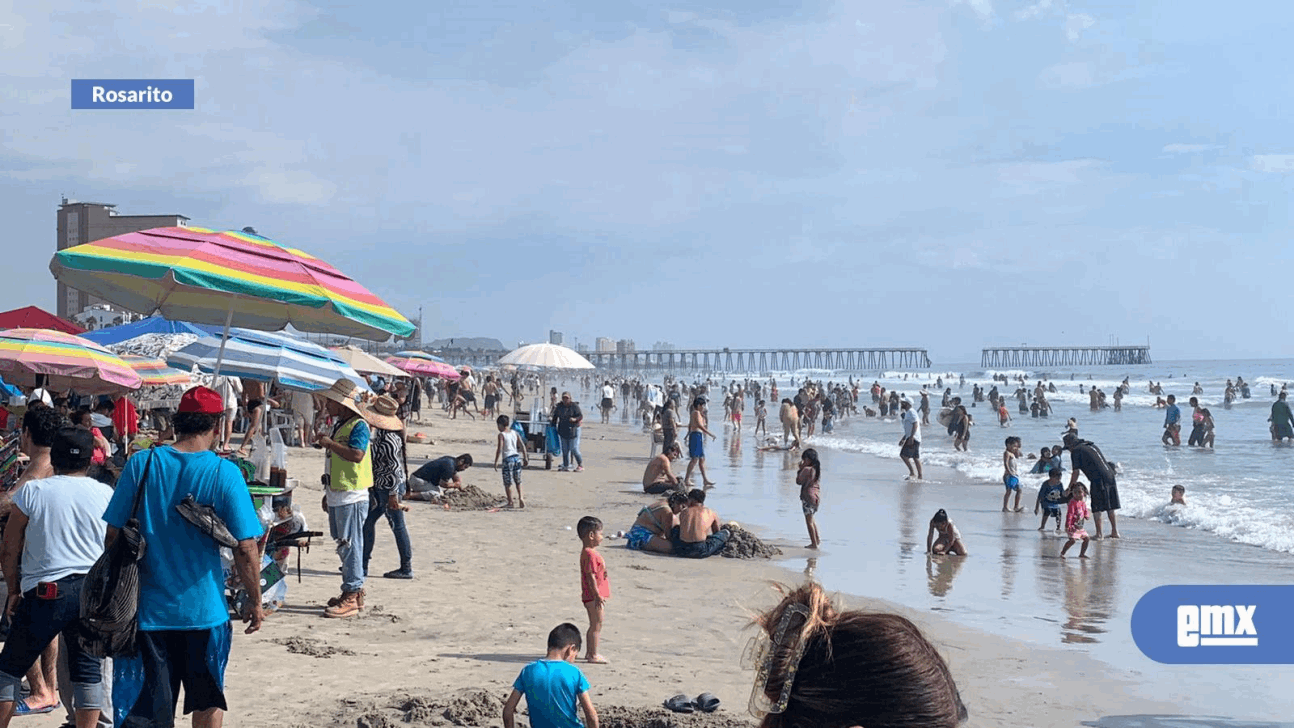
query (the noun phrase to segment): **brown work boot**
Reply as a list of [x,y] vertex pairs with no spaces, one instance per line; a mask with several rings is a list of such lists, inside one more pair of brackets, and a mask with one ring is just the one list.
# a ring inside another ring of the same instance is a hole
[[349,592],[342,595],[339,602],[335,605],[330,606],[325,609],[324,614],[325,618],[348,618],[358,615],[362,607],[360,603],[360,592]]
[[[327,607],[334,607],[341,603],[346,596],[346,592],[343,591],[341,596],[331,598],[327,603]],[[357,593],[358,595],[358,606],[361,608],[365,606],[364,600],[365,594],[365,590],[361,588]]]

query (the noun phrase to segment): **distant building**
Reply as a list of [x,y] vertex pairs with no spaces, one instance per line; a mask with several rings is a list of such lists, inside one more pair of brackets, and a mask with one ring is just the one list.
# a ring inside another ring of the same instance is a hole
[[[186,227],[189,219],[182,215],[119,215],[112,204],[74,201],[63,197],[57,213],[57,238],[56,249],[61,250],[116,235],[159,227]],[[60,282],[57,286],[57,316],[70,320],[75,319],[77,315],[93,306],[108,306],[106,302],[67,286]],[[103,318],[96,313],[95,320]]]
[[661,341],[659,341],[652,345],[652,351],[671,351],[675,349],[675,347],[672,343]]
[[563,345],[563,333],[555,330],[550,330],[549,335],[549,344],[559,345]]
[[580,353],[587,353],[589,350],[587,345],[581,343],[576,345],[576,351]]
[[597,337],[595,341],[595,351],[599,353],[614,353],[617,349],[615,341],[607,337]]
[[72,320],[83,328],[89,331],[125,324],[141,319],[140,315],[115,309],[103,304],[95,304],[73,316]]
[[627,339],[623,339],[616,342],[616,352],[620,354],[635,352],[635,341]]

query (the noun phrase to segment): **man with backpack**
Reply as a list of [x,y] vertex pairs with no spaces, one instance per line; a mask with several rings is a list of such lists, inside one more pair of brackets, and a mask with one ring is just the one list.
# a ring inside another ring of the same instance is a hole
[[1070,431],[1063,436],[1063,447],[1071,453],[1071,474],[1070,487],[1077,483],[1080,475],[1086,475],[1090,483],[1091,510],[1095,527],[1095,539],[1103,538],[1101,513],[1108,514],[1111,530],[1109,538],[1120,538],[1117,528],[1115,513],[1120,507],[1115,470],[1094,443],[1079,438],[1076,432]]
[[114,655],[114,709],[125,725],[172,725],[181,685],[185,695],[185,714],[194,713],[194,728],[220,725],[227,706],[222,687],[233,631],[224,594],[224,573],[218,546],[213,538],[177,513],[177,508],[190,494],[197,504],[211,506],[237,543],[233,549],[236,573],[250,597],[244,618],[249,635],[261,627],[260,558],[256,540],[264,533],[239,468],[211,450],[220,433],[224,404],[221,394],[205,387],[195,387],[184,393],[173,419],[176,443],[137,454],[127,462],[102,520],[108,524],[105,549],[110,551],[119,535],[130,533],[136,520],[145,544],[139,570],[138,628],[135,655]]

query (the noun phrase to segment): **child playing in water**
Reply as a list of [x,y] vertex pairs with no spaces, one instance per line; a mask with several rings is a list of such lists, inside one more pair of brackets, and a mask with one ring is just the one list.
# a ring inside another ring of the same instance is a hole
[[1179,484],[1173,486],[1171,489],[1171,496],[1170,505],[1180,505],[1185,506],[1186,504],[1184,497],[1186,490],[1184,486]]
[[1003,481],[1006,490],[1004,494],[1002,512],[1009,512],[1008,504],[1011,494],[1015,492],[1015,502],[1013,508],[1014,512],[1023,512],[1021,505],[1021,492],[1019,478],[1019,460],[1021,445],[1021,438],[1012,436],[1005,439],[1005,449],[1003,455],[1004,470]]
[[608,662],[598,651],[601,628],[603,623],[605,602],[610,599],[611,594],[604,561],[596,549],[603,542],[602,523],[597,517],[585,516],[577,524],[577,533],[582,543],[580,565],[583,603],[589,616],[590,624],[587,632],[588,642],[586,662],[604,664]]
[[[927,537],[927,553],[937,555],[953,555],[966,556],[967,552],[958,530],[948,517],[944,509],[939,509],[930,521]],[[934,539],[937,531],[938,538]]]
[[526,697],[531,726],[555,726],[576,725],[576,705],[582,709],[586,725],[598,726],[598,717],[589,694],[590,685],[584,675],[573,664],[581,649],[581,636],[577,626],[565,622],[552,630],[548,636],[546,658],[528,664],[514,681],[513,689],[503,708],[502,717],[504,728],[515,728],[515,714],[521,698]]
[[1087,487],[1082,482],[1076,482],[1069,488],[1067,495],[1069,499],[1066,517],[1066,530],[1068,538],[1060,553],[1060,557],[1064,558],[1067,552],[1077,540],[1082,539],[1080,558],[1088,558],[1086,554],[1089,544],[1090,538],[1085,529],[1085,522],[1090,513],[1085,500],[1088,493]]
[[820,499],[820,489],[819,485],[821,468],[818,454],[814,448],[804,450],[800,464],[800,469],[796,479],[797,484],[801,486],[800,497],[804,516],[810,539],[809,549],[819,549],[820,541],[818,531],[814,517],[819,507]]
[[1011,418],[1008,410],[1003,400],[999,400],[998,410],[999,422],[1001,427],[1007,427],[1011,421]]
[[1054,517],[1056,522],[1055,529],[1058,535],[1062,529],[1061,516],[1061,505],[1066,501],[1065,490],[1061,479],[1062,469],[1054,468],[1048,471],[1048,478],[1041,484],[1035,506],[1035,515],[1042,511],[1043,515],[1039,531],[1045,530],[1048,519]]

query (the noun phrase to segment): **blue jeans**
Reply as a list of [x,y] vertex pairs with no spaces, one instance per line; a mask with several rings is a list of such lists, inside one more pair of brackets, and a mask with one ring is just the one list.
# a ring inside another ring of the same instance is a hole
[[85,575],[72,575],[56,581],[58,596],[53,599],[39,599],[34,588],[23,594],[15,613],[9,635],[0,654],[0,702],[14,702],[20,697],[19,690],[23,676],[37,661],[44,648],[61,634],[66,636],[70,674],[74,689],[73,702],[76,710],[98,710],[105,707],[105,695],[100,661],[82,650],[75,636],[80,620],[80,597]]
[[367,574],[375,541],[376,525],[379,519],[385,515],[393,534],[400,557],[400,571],[411,572],[412,551],[410,538],[405,522],[405,512],[399,509],[391,510],[387,508],[389,498],[392,494],[403,490],[403,487],[395,491],[374,487],[369,489],[369,510],[363,526],[363,571]]
[[582,457],[579,451],[579,430],[576,428],[575,433],[572,437],[568,437],[559,435],[561,446],[563,462],[562,463],[562,468],[569,468],[572,456],[577,464],[582,467]]
[[368,512],[368,500],[353,504],[329,508],[329,524],[331,537],[338,541],[338,553],[341,559],[343,592],[358,592],[364,586],[363,556],[364,544],[364,525]]

